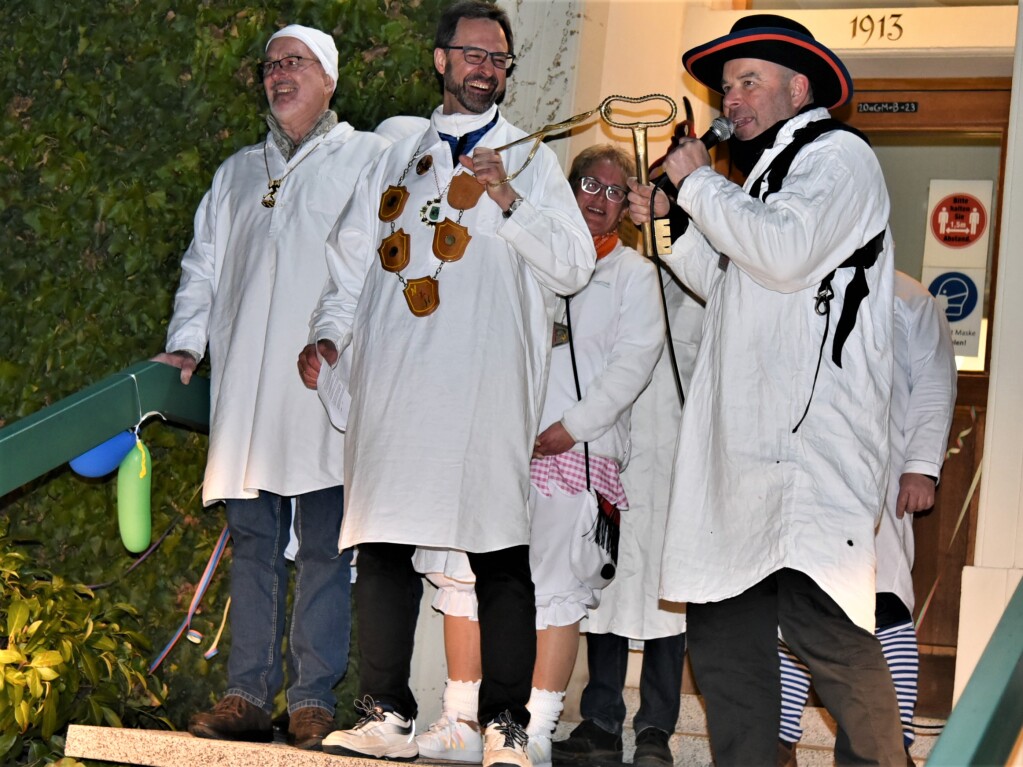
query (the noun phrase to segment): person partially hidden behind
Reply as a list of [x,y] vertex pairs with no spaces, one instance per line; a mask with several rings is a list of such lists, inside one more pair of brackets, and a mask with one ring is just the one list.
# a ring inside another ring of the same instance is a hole
[[[891,416],[891,466],[885,509],[877,531],[876,632],[892,675],[899,704],[907,762],[913,764],[908,752],[916,737],[912,725],[917,698],[919,662],[917,638],[912,616],[915,602],[912,575],[914,556],[913,515],[933,508],[937,480],[943,463],[956,400],[957,372],[950,328],[943,309],[922,284],[898,270],[895,274],[895,361]],[[808,697],[811,678],[808,670],[782,641],[779,645],[782,681],[782,719],[779,733],[781,764],[796,765],[795,746],[802,736],[801,717]]]
[[183,257],[181,279],[163,353],[154,358],[181,369],[181,381],[187,384],[208,345],[211,365],[210,442],[202,497],[206,507],[223,499],[232,540],[230,634],[226,693],[212,710],[192,716],[188,731],[200,737],[270,742],[273,700],[284,683],[283,643],[289,575],[285,554],[292,518],[298,542],[288,650],[288,741],[299,747],[314,750],[334,727],[334,687],[347,670],[350,627],[350,552],[339,556],[337,546],[343,507],[343,478],[341,462],[323,459],[343,452],[343,434],[332,426],[316,394],[303,387],[294,372],[294,346],[306,334],[308,318],[327,276],[322,246],[366,162],[389,143],[373,134],[356,131],[328,108],[338,78],[338,53],[332,38],[319,30],[291,24],[270,37],[260,69],[270,110],[266,140],[235,153],[220,166],[196,213],[194,239]]

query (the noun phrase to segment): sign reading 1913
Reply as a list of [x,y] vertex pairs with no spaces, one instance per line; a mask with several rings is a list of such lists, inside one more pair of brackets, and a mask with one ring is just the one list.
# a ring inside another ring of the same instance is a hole
[[897,41],[903,36],[904,31],[901,25],[902,13],[892,13],[878,16],[871,14],[856,16],[851,20],[852,30],[851,39],[855,41],[861,38],[863,46],[869,44],[872,40],[876,42],[884,40]]

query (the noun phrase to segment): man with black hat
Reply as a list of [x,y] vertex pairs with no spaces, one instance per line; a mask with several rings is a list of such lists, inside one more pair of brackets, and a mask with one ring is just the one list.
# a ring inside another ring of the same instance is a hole
[[[836,763],[904,765],[895,693],[874,629],[874,527],[883,506],[889,450],[888,424],[892,379],[893,250],[888,224],[890,203],[880,167],[865,138],[827,115],[850,98],[853,84],[844,64],[801,25],[776,15],[753,15],[738,21],[727,35],[684,53],[683,64],[692,77],[723,95],[723,112],[735,125],[729,153],[748,180],[743,188],[713,170],[705,145],[687,139],[667,157],[664,166],[688,219],[665,262],[707,302],[703,338],[682,424],[662,563],[661,598],[688,602],[688,642],[694,674],[707,703],[709,733],[717,764],[768,765],[776,760],[780,685],[776,646],[778,630],[813,673],[819,695],[838,723]],[[650,196],[636,187],[630,196],[634,217]]]

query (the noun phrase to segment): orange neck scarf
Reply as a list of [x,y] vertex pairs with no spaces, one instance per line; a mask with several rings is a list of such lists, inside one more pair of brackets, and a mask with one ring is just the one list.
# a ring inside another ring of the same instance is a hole
[[593,237],[594,245],[598,259],[602,258],[607,255],[615,248],[618,243],[619,239],[618,235],[616,231],[611,232]]

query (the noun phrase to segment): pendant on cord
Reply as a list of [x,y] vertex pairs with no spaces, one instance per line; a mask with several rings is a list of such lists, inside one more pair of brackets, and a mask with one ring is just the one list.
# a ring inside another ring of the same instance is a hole
[[262,197],[261,204],[267,208],[273,208],[276,203],[275,195],[281,185],[283,179],[271,179],[268,183],[268,192]]

